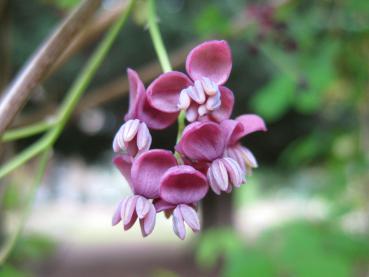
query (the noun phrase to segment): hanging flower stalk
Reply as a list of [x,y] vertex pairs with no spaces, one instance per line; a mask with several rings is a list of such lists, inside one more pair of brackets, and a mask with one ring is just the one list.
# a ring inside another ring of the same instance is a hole
[[[200,222],[197,212],[198,203],[209,193],[230,193],[232,189],[246,183],[246,176],[250,174],[252,169],[257,167],[257,162],[251,151],[240,143],[240,138],[257,131],[266,131],[265,123],[259,116],[250,114],[240,116],[234,120],[230,118],[234,103],[234,93],[224,85],[230,74],[232,66],[231,50],[226,41],[207,41],[192,49],[186,59],[186,74],[176,71],[169,71],[159,76],[146,88],[135,71],[131,69],[127,70],[130,87],[130,105],[123,124],[119,129],[113,141],[113,149],[117,154],[113,161],[131,187],[132,195],[121,200],[113,216],[112,225],[122,222],[125,231],[129,229],[138,221],[141,227],[142,235],[147,236],[153,231],[157,212],[164,212],[166,216],[172,218],[174,232],[182,240],[186,235],[185,223],[195,232],[200,231]],[[164,130],[175,122],[181,113],[185,113],[188,124],[184,130],[180,130],[178,141],[174,148],[175,152],[159,149],[151,149],[151,137],[150,130]]]

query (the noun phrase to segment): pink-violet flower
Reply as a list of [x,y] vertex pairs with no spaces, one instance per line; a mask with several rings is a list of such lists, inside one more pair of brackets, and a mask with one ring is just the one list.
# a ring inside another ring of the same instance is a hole
[[152,139],[148,128],[155,129],[164,129],[174,123],[178,116],[178,112],[170,113],[164,112],[155,108],[148,102],[145,88],[143,83],[136,72],[129,68],[127,71],[129,83],[129,108],[128,112],[124,117],[126,122],[119,129],[113,141],[113,149],[115,153],[122,152],[134,157],[150,149]]
[[155,224],[156,210],[151,200],[160,197],[160,180],[162,175],[170,168],[177,165],[177,161],[171,152],[166,150],[149,150],[136,158],[133,162],[124,156],[117,156],[113,161],[129,183],[134,195],[123,199],[119,204],[113,217],[112,224],[115,225],[122,221],[125,230],[130,229],[138,218],[140,222],[142,234],[143,236],[147,236],[153,231]]
[[231,119],[225,120],[221,123],[221,125],[226,135],[226,148],[224,153],[224,157],[229,157],[236,161],[241,168],[246,171],[247,174],[251,174],[252,168],[256,168],[258,165],[256,159],[252,153],[249,149],[241,145],[240,140],[247,135],[257,131],[266,131],[267,129],[263,119],[257,115],[251,114],[247,114],[238,117],[234,120]]
[[222,85],[227,81],[232,67],[232,62],[231,51],[226,41],[206,41],[192,49],[186,59],[186,70],[190,78],[187,75],[177,71],[172,71],[161,75],[151,83],[147,91],[149,101],[153,107],[164,112],[174,113],[182,110],[186,110],[186,118],[190,123],[208,114],[208,119],[220,122],[230,116],[233,107],[234,99],[233,92]]
[[221,191],[230,192],[233,186],[239,187],[244,182],[245,172],[232,158],[223,158],[224,153],[227,140],[226,134],[220,125],[216,123],[208,121],[203,122],[195,122],[190,124],[184,129],[182,137],[176,146],[176,150],[180,153],[185,161],[203,172],[207,175],[208,182],[213,191],[219,195]]
[[156,206],[158,211],[165,210],[170,210],[172,213],[173,229],[175,233],[180,239],[184,239],[186,234],[184,222],[195,232],[200,231],[200,222],[197,214],[193,206],[195,206],[197,202],[204,198],[208,190],[208,185],[206,177],[199,171],[188,165],[181,165],[170,168],[162,177],[160,187],[160,199]]

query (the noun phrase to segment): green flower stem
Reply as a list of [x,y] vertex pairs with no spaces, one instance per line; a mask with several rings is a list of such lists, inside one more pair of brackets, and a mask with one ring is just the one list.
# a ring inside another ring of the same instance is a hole
[[16,140],[24,138],[38,134],[48,130],[57,124],[57,120],[46,120],[48,121],[43,121],[21,128],[19,128],[7,131],[1,138],[2,143],[3,142],[7,142]]
[[[157,23],[158,23],[155,6],[155,0],[149,0],[148,15],[148,24],[149,30],[153,44],[163,71],[163,72],[167,72],[172,71],[172,69],[167,52],[162,39],[159,28]],[[182,135],[183,130],[185,126],[185,112],[181,111],[178,117],[177,121],[178,123],[177,142],[179,141]]]
[[183,131],[185,127],[185,111],[181,111],[178,117],[178,130],[176,142],[178,143],[182,135]]
[[3,265],[5,262],[23,230],[26,220],[31,212],[32,204],[34,201],[35,195],[44,175],[49,157],[50,157],[51,148],[46,148],[42,154],[40,158],[39,166],[36,177],[35,181],[31,187],[26,199],[24,207],[22,208],[22,212],[21,217],[18,224],[16,228],[9,236],[4,243],[0,251],[0,265]]
[[30,159],[43,151],[53,145],[60,135],[71,115],[76,105],[92,79],[109,50],[114,40],[123,26],[133,6],[134,0],[131,0],[128,7],[117,21],[110,29],[89,60],[87,64],[77,78],[67,93],[67,95],[58,113],[58,119],[57,124],[40,139],[15,157],[6,164],[0,168],[0,179],[6,175],[29,160]]
[[164,72],[168,72],[173,70],[172,69],[167,52],[163,43],[158,25],[158,20],[156,14],[155,4],[155,0],[149,0],[148,15],[148,26],[152,41],[154,45],[156,53],[157,53],[159,61]]

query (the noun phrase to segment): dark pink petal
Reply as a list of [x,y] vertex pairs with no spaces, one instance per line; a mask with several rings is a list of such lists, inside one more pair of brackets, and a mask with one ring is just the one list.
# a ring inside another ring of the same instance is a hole
[[221,103],[220,107],[209,114],[209,119],[217,122],[221,122],[226,119],[229,119],[232,113],[234,104],[234,96],[233,92],[229,89],[223,86],[219,87],[219,88],[221,95]]
[[202,161],[211,161],[219,157],[223,154],[225,146],[225,138],[224,134],[221,129],[220,125],[213,122],[194,122],[186,127],[184,131],[181,139],[177,145],[176,150],[183,155],[191,160]]
[[165,172],[171,167],[177,165],[177,161],[171,152],[166,150],[150,150],[140,155],[133,163],[131,171],[132,182],[132,186],[135,194],[143,196],[147,198],[152,199],[159,197],[160,183],[160,179]]
[[168,127],[174,123],[177,119],[179,113],[178,111],[169,113],[168,112],[164,112],[153,107],[148,101],[147,97],[145,97],[142,104],[142,108],[140,109],[138,113],[138,117],[141,121],[145,122],[150,129],[160,130]]
[[226,143],[228,146],[233,145],[238,142],[239,139],[242,138],[244,132],[244,128],[243,125],[239,122],[235,120],[231,119],[229,119],[222,121],[221,124],[220,124],[226,137]]
[[233,145],[237,143],[241,138],[251,133],[258,131],[266,131],[267,129],[265,124],[262,118],[256,115],[252,114],[246,114],[248,115],[243,115],[236,118],[236,120],[224,120],[221,125],[226,134],[227,140],[227,145]]
[[180,210],[179,207],[176,207],[173,212],[173,216],[172,220],[173,224],[173,229],[176,235],[183,241],[186,235],[186,232],[183,218]]
[[236,121],[240,122],[242,125],[244,129],[242,135],[242,137],[254,132],[259,131],[267,131],[267,129],[264,121],[260,116],[253,114],[244,114],[246,115],[242,115],[236,118]]
[[156,218],[156,212],[154,207],[150,202],[149,210],[146,216],[142,219],[140,219],[140,223],[142,235],[145,237],[152,233],[153,230],[155,226]]
[[188,73],[193,80],[199,80],[203,77],[206,77],[218,85],[224,84],[228,79],[232,66],[232,62],[231,51],[227,42],[225,41],[217,41],[215,40],[202,43],[193,49],[191,51],[187,57],[186,62],[186,69]]
[[176,206],[177,205],[164,201],[164,200],[159,198],[154,201],[154,205],[157,212],[161,212],[162,211],[174,209]]
[[122,154],[114,157],[113,160],[114,165],[117,167],[127,181],[128,183],[131,187],[132,189],[131,180],[131,173],[132,161],[132,157],[125,155]]
[[195,210],[191,207],[187,205],[183,204],[179,205],[179,206],[182,216],[184,220],[191,229],[195,232],[201,231],[200,230],[200,222],[197,214]]
[[178,116],[178,112],[171,113],[163,112],[153,107],[148,101],[146,93],[145,88],[136,71],[129,69],[127,70],[130,89],[129,110],[125,117],[126,122],[131,119],[138,119],[146,123],[149,128],[158,130],[167,128],[175,122]]
[[147,96],[150,104],[155,108],[159,110],[168,113],[172,113],[180,111],[178,107],[179,101],[179,97],[182,90],[193,84],[191,81],[185,74],[176,71],[172,71],[162,74],[151,83],[147,90]]
[[127,72],[129,84],[129,108],[128,112],[125,116],[126,121],[130,119],[136,119],[140,108],[141,108],[143,99],[145,98],[145,89],[144,85],[138,75],[137,72],[129,68],[128,67]]
[[160,196],[164,201],[175,204],[190,204],[198,201],[202,199],[206,194],[208,190],[208,186],[206,178],[202,173],[190,166],[184,165],[176,166],[169,169],[163,176],[161,180],[160,187]]

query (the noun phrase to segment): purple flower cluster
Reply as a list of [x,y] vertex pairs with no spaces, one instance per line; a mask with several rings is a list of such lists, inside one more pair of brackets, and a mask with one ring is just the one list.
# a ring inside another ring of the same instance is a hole
[[[146,90],[136,71],[128,69],[128,75],[130,87],[130,106],[123,125],[119,129],[113,141],[113,149],[117,154],[113,161],[130,185],[133,195],[123,199],[119,204],[113,217],[112,224],[116,226],[121,220],[126,231],[139,219],[143,237],[148,235],[154,230],[156,213],[163,211],[167,217],[172,217],[174,231],[179,238],[184,239],[186,234],[185,223],[195,232],[200,231],[200,223],[197,211],[198,202],[206,196],[210,187],[214,193],[228,192],[246,182],[246,175],[251,173],[251,169],[257,167],[257,162],[250,150],[240,144],[241,138],[255,131],[266,131],[265,123],[259,116],[250,114],[241,116],[235,119],[229,119],[233,109],[234,99],[233,92],[223,85],[228,79],[232,66],[231,50],[225,41],[208,41],[197,46],[189,54],[186,61],[186,70],[188,75],[175,71],[164,73],[154,80]],[[189,123],[184,130],[175,148],[177,158],[171,151],[159,149],[150,150],[152,140],[149,129],[160,130],[166,128],[175,122],[181,110],[186,113],[186,118]]]

